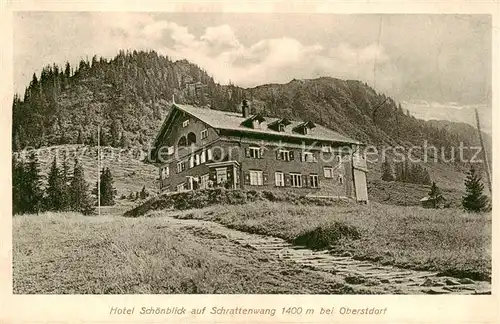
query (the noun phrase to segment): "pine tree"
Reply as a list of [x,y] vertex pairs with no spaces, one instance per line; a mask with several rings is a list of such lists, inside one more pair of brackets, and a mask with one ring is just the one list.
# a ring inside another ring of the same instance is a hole
[[13,154],[12,161],[12,190],[13,214],[19,214],[24,213],[26,207],[23,203],[23,198],[25,195],[25,166],[22,160],[17,161],[15,156]]
[[62,190],[61,197],[60,202],[61,200],[61,205],[60,207],[62,211],[66,211],[70,210],[71,204],[71,198],[70,194],[71,190],[70,191],[71,186],[70,175],[70,169],[68,161],[69,158],[67,152],[65,152],[62,163],[61,172],[61,180]]
[[[101,206],[111,206],[115,204],[114,198],[116,193],[115,187],[114,189],[113,185],[114,183],[110,169],[106,168],[101,172],[99,186],[100,184],[100,202]],[[96,186],[95,192],[97,195],[97,184]]]
[[389,161],[388,162],[387,160],[383,162],[382,167],[382,180],[387,181],[394,181],[394,177],[392,167]]
[[71,210],[83,213],[85,215],[91,214],[94,212],[95,208],[92,203],[88,191],[88,185],[84,178],[84,172],[83,168],[76,158],[75,163],[70,189],[71,200],[70,207],[71,205]]
[[144,185],[139,195],[140,197],[140,199],[146,199],[148,196],[149,195],[147,191],[146,190],[145,186]]
[[102,128],[101,127],[100,133],[100,137],[99,142],[100,146],[107,146],[109,145],[108,141],[108,137],[104,129]]
[[22,203],[24,207],[26,212],[31,213],[38,213],[42,211],[43,203],[43,193],[40,173],[39,172],[39,163],[38,158],[36,152],[31,153],[25,174],[25,186],[23,196],[23,201]]
[[83,144],[84,142],[82,132],[80,128],[78,131],[78,135],[76,143],[79,144]]
[[432,200],[433,204],[433,208],[437,208],[437,203],[441,196],[441,192],[435,182],[432,182],[431,188],[429,193],[428,195],[430,200]]
[[476,170],[472,164],[465,180],[466,194],[462,198],[462,205],[467,211],[474,212],[479,212],[485,210],[488,204],[488,198],[482,193],[484,188],[483,184],[481,182],[481,176],[476,171]]
[[60,171],[57,165],[57,159],[58,158],[54,157],[48,177],[48,181],[46,191],[45,205],[47,210],[58,211],[62,210],[64,196],[64,189],[62,176]]
[[123,132],[121,137],[120,140],[120,147],[125,148],[129,148],[130,144],[130,142],[126,134],[124,133],[126,132]]

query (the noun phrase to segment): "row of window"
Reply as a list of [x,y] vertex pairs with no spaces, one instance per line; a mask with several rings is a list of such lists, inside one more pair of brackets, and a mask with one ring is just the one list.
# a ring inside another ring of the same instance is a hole
[[176,188],[178,192],[197,189],[206,189],[210,187],[211,186],[211,182],[209,178],[209,174],[208,173],[203,175],[196,179],[192,178],[191,177],[191,181],[184,182],[180,184],[178,184]]
[[[205,163],[212,159],[212,153],[210,149],[206,150],[208,151],[204,151],[199,154],[190,157],[189,162],[189,168]],[[251,184],[256,183],[255,185],[262,185],[262,171],[250,171],[250,178]],[[323,169],[323,177],[330,179],[334,178],[334,168],[330,166],[325,166]],[[283,173],[277,171],[275,174],[276,182],[276,186],[281,186],[278,184],[284,183]],[[165,179],[169,177],[170,173],[169,166],[166,166],[161,169],[161,179]],[[177,163],[177,172],[179,173],[185,171],[186,167],[186,161],[181,161]],[[339,182],[343,184],[343,179],[339,174]]]
[[[283,149],[281,149],[276,152],[276,159],[284,161],[294,161],[295,157],[294,151]],[[246,157],[250,158],[259,159],[263,158],[264,149],[260,147],[249,147],[246,151]],[[311,152],[303,152],[301,155],[301,162],[317,162],[316,156]],[[336,158],[337,162],[341,162],[341,157],[339,154]]]
[[[186,161],[181,161],[177,162],[177,173],[180,173],[186,170],[186,167],[191,168],[205,163],[208,161],[212,160],[212,149],[207,149],[198,154],[193,155]],[[170,175],[170,169],[168,165],[161,168],[161,176],[160,176],[162,180],[168,178]]]
[[[179,139],[177,144],[179,148],[182,147],[189,146],[196,143],[196,134],[192,132],[190,132],[186,135],[188,136],[181,136]],[[200,132],[200,136],[202,140],[207,138],[208,136],[208,129],[205,129]],[[172,149],[173,151],[173,146]]]
[[[263,171],[257,170],[249,170],[249,178],[250,176],[249,183],[250,185],[259,186],[263,186]],[[299,188],[303,186],[303,175],[299,173],[290,173],[290,186]],[[275,186],[280,187],[285,187],[285,174],[282,172],[276,172],[274,177],[275,181]],[[318,175],[314,174],[309,174],[309,186],[313,188],[319,188],[319,182]]]
[[[201,153],[190,156],[188,160],[187,160],[189,169],[194,167],[205,163],[208,161],[212,160],[212,151],[213,150],[209,149],[201,152]],[[177,164],[177,173],[179,173],[185,171],[186,167],[186,161],[179,161]]]

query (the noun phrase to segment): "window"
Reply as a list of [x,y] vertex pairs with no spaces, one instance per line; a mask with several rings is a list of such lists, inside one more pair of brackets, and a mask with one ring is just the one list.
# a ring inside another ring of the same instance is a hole
[[194,156],[190,156],[189,161],[189,168],[193,168],[195,165],[195,161]]
[[202,140],[208,137],[208,130],[206,129],[204,130],[202,130],[200,135]]
[[193,144],[196,144],[196,135],[192,132],[190,132],[187,136],[187,145],[189,146]]
[[324,167],[324,177],[327,178],[333,178],[333,168],[331,167]]
[[285,186],[284,178],[284,174],[281,172],[275,172],[275,184],[277,187],[281,187]]
[[330,144],[322,144],[322,151],[325,152],[331,152],[332,150],[332,148]]
[[302,161],[307,162],[317,162],[317,160],[313,153],[311,152],[304,152],[303,155]]
[[263,172],[261,171],[250,170],[250,185],[254,185],[259,186],[263,185]]
[[257,159],[262,157],[262,151],[260,147],[249,147],[247,151],[247,157],[254,158],[256,158]]
[[189,124],[189,120],[185,120],[184,122],[183,120],[182,127],[187,127]]
[[227,169],[225,168],[217,168],[216,171],[216,180],[217,184],[223,184],[227,182]]
[[212,159],[212,151],[213,150],[209,149],[207,151],[207,161],[211,161]]
[[187,140],[185,136],[183,136],[179,139],[178,143],[178,147],[185,147],[187,144]]
[[195,157],[195,166],[200,165],[200,158],[201,154],[196,154]]
[[285,161],[289,161],[291,160],[290,158],[291,156],[290,151],[286,150],[281,150],[279,151],[280,159]]
[[255,129],[261,129],[261,122],[259,120],[255,119],[252,122],[252,127]]
[[169,176],[169,166],[166,166],[161,169],[161,178],[162,180],[168,178]]
[[185,161],[181,161],[177,163],[177,172],[179,173],[185,170],[186,165]]
[[291,186],[294,187],[302,187],[302,174],[292,173],[290,174],[291,178]]
[[202,164],[206,162],[206,153],[207,155],[206,151],[203,151],[200,155],[200,164]]
[[278,123],[278,131],[280,132],[284,132],[285,128],[285,125],[280,123],[279,125]]
[[318,175],[310,175],[310,186],[313,188],[318,188],[319,186],[319,182]]
[[342,175],[339,175],[338,178],[339,183],[342,184],[344,183],[344,179]]
[[177,190],[178,192],[185,191],[186,188],[185,183],[183,183],[178,185],[177,186]]

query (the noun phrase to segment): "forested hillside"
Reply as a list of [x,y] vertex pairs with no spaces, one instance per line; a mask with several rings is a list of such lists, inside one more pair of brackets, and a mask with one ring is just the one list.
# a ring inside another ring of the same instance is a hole
[[337,131],[367,143],[378,145],[422,145],[424,140],[438,147],[457,146],[461,140],[466,145],[477,142],[474,130],[471,126],[447,123],[445,128],[441,123],[419,120],[414,117],[392,98],[377,92],[366,84],[359,81],[347,81],[326,77],[309,80],[293,80],[286,84],[268,84],[249,89],[245,89],[232,85],[220,86],[201,68],[184,60],[175,62],[154,52],[121,52],[111,60],[94,57],[90,62],[82,60],[78,67],[71,67],[68,62],[65,67],[46,66],[39,77],[34,75],[23,96],[16,95],[13,102],[13,149],[64,144],[81,144],[96,145],[97,125],[101,124],[103,129],[101,140],[102,145],[125,147],[133,145],[146,145],[151,142],[168,110],[174,94],[176,102],[193,104],[222,110],[237,111],[243,98],[247,98],[254,110],[270,116],[286,116],[320,123]]

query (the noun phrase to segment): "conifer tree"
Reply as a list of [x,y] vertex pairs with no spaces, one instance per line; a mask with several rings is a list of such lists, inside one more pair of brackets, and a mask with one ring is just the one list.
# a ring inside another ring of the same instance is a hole
[[[100,179],[100,200],[101,206],[111,206],[115,204],[114,200],[116,192],[115,188],[113,187],[114,183],[110,169],[106,168],[101,172]],[[97,186],[95,190],[97,192]]]
[[109,145],[108,141],[108,137],[104,129],[102,128],[101,127],[100,136],[99,142],[100,146],[107,146]]
[[22,202],[25,212],[32,213],[38,213],[42,211],[43,203],[43,193],[40,173],[39,172],[39,164],[38,157],[35,151],[30,154],[29,160],[25,174],[25,179],[23,194],[23,202]]
[[433,201],[433,208],[437,208],[437,206],[438,200],[441,195],[441,192],[435,182],[432,182],[431,188],[429,194],[428,193],[429,199]]
[[130,141],[125,133],[126,132],[123,132],[121,137],[120,140],[120,147],[125,148],[129,148],[130,144]]
[[12,161],[12,190],[13,214],[19,214],[24,212],[25,207],[23,203],[23,198],[25,195],[24,190],[25,192],[25,169],[24,162],[21,160],[17,161],[15,156],[13,154]]
[[71,210],[83,213],[85,215],[91,214],[94,212],[95,208],[92,203],[88,191],[88,185],[84,178],[84,171],[82,166],[75,157],[75,164],[71,183],[70,188],[71,201],[70,206],[71,206]]
[[488,199],[483,193],[484,186],[481,182],[481,176],[477,172],[472,164],[465,180],[466,194],[462,198],[462,205],[465,210],[472,212],[478,212],[482,211],[486,209],[488,203]]
[[424,172],[422,183],[423,181],[423,184],[427,185],[431,184],[431,179],[429,173],[427,169],[424,169],[423,174]]
[[149,195],[147,191],[146,190],[146,189],[144,185],[140,193],[140,195],[139,193],[141,199],[146,199],[148,196]]
[[76,142],[78,144],[84,144],[84,142],[82,132],[80,128],[78,131],[78,136]]
[[392,167],[389,161],[388,162],[387,160],[383,162],[382,167],[382,180],[387,181],[394,181],[394,177]]
[[64,188],[62,180],[62,176],[57,164],[57,159],[55,155],[48,175],[48,179],[46,191],[45,205],[47,210],[58,211],[62,210],[63,202]]
[[70,210],[71,204],[71,198],[70,194],[71,190],[70,191],[71,186],[70,175],[70,169],[68,161],[69,158],[66,150],[65,152],[62,163],[61,172],[61,184],[62,188],[61,201],[61,205],[60,207],[62,211],[66,211]]

